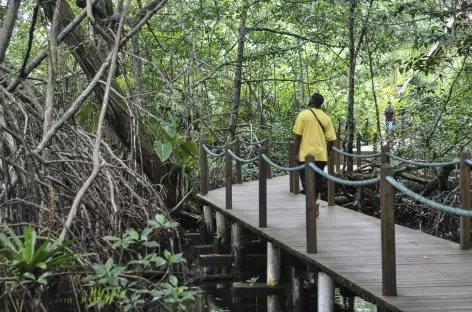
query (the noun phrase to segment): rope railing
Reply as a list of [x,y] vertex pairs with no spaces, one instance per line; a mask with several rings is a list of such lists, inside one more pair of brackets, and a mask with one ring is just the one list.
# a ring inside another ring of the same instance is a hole
[[267,164],[276,169],[286,172],[292,172],[299,171],[304,168],[305,168],[305,166],[304,164],[294,167],[283,167],[275,163],[269,158],[264,154],[261,155],[261,156]]
[[[441,162],[422,162],[401,158],[391,153],[388,146],[382,147],[382,152],[371,155],[360,155],[360,149],[357,155],[346,153],[340,149],[339,140],[335,142],[336,146],[328,158],[328,173],[315,165],[315,158],[311,155],[306,155],[304,164],[298,165],[295,149],[293,142],[288,142],[288,151],[289,164],[286,168],[274,162],[270,156],[269,139],[259,149],[259,155],[253,158],[245,159],[240,156],[240,140],[230,148],[230,144],[226,144],[225,149],[222,153],[213,153],[202,141],[200,145],[201,189],[201,196],[208,194],[209,175],[208,156],[225,156],[225,207],[228,211],[233,208],[233,160],[236,160],[236,178],[238,184],[242,184],[241,164],[259,161],[258,166],[259,172],[258,187],[259,201],[258,205],[259,223],[259,228],[267,228],[268,218],[268,183],[273,168],[290,174],[289,182],[291,194],[298,194],[299,182],[299,175],[302,169],[311,168],[303,171],[305,176],[306,242],[306,253],[317,253],[316,208],[317,200],[315,190],[317,188],[315,174],[318,174],[328,180],[328,207],[335,207],[335,184],[359,187],[380,183],[380,224],[382,236],[381,242],[382,258],[382,296],[397,296],[396,286],[395,215],[395,190],[432,209],[460,216],[460,249],[471,249],[472,245],[471,230],[471,219],[472,215],[471,206],[470,175],[472,167],[472,161],[469,153],[462,151],[459,161]],[[393,160],[421,167],[441,167],[455,165],[460,165],[460,182],[461,204],[460,208],[456,208],[442,204],[426,198],[414,192],[394,178],[394,168],[388,163]],[[379,177],[366,180],[355,181],[339,178],[334,175],[335,168],[339,171],[340,164],[339,155],[356,157],[359,164],[361,158],[376,157],[380,156],[382,164]]]
[[458,160],[451,161],[445,162],[421,162],[405,159],[395,155],[389,152],[385,153],[391,158],[400,162],[421,167],[439,167],[454,166],[459,164],[461,162]]
[[234,159],[239,162],[247,164],[250,163],[252,163],[258,160],[259,158],[259,156],[253,157],[255,158],[245,159],[241,158],[235,154],[232,150],[228,149],[227,151],[233,159]]
[[352,154],[345,152],[342,150],[333,146],[332,149],[338,153],[345,156],[355,158],[375,158],[381,156],[381,153],[370,154],[366,155],[356,154]]
[[327,179],[339,184],[350,186],[362,186],[375,184],[379,183],[380,179],[378,177],[372,179],[355,181],[342,179],[339,178],[331,175],[325,172],[319,168],[313,163],[309,163],[309,167],[314,170],[314,171]]
[[472,217],[472,211],[468,210],[465,210],[445,205],[434,201],[424,197],[416,193],[409,189],[404,185],[396,180],[392,176],[388,176],[384,179],[391,185],[404,194],[408,196],[414,200],[419,202],[429,207],[430,208],[459,216]]

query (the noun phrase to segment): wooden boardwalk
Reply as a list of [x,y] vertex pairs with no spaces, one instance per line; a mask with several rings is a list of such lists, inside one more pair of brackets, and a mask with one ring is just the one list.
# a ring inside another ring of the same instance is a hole
[[238,185],[233,185],[233,210],[225,210],[225,188],[213,190],[204,196],[197,195],[202,201],[232,219],[240,222],[245,227],[260,235],[301,259],[311,262],[321,270],[331,276],[339,283],[357,293],[369,301],[393,311],[425,312],[430,311],[472,311],[472,251],[460,250],[459,245],[424,233],[397,225],[395,229],[397,269],[397,297],[382,297],[381,240],[380,220],[339,206],[329,207],[321,200],[320,215],[317,221],[318,254],[306,254],[306,223],[305,196],[290,194],[288,175],[267,180],[267,228],[258,228],[258,181],[248,182]]

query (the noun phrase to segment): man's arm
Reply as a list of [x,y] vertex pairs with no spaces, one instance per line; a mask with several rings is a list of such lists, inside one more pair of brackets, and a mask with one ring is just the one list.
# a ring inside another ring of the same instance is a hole
[[299,156],[300,147],[302,138],[302,136],[297,134],[294,134],[294,140],[295,158],[297,161],[298,162],[300,161]]
[[301,142],[304,130],[304,122],[303,118],[301,114],[299,114],[296,119],[293,131],[294,133],[294,146],[295,158],[298,162],[300,161],[299,156]]
[[329,157],[332,150],[333,145],[334,141],[327,141],[327,151],[328,157]]

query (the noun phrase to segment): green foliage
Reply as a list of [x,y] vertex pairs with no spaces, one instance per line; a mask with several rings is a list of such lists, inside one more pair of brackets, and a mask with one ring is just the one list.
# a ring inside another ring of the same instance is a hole
[[96,263],[92,265],[93,273],[88,275],[83,281],[90,294],[90,302],[88,306],[100,309],[108,305],[115,303],[122,307],[124,311],[129,311],[143,306],[157,300],[176,305],[185,310],[184,301],[194,300],[195,292],[189,291],[187,287],[180,286],[177,277],[169,275],[167,281],[158,282],[150,281],[144,282],[139,278],[127,272],[143,272],[147,270],[164,270],[170,265],[185,262],[182,253],[174,254],[167,249],[160,253],[159,243],[149,238],[157,236],[160,231],[178,228],[178,223],[167,219],[164,215],[160,214],[147,222],[148,226],[139,233],[133,229],[127,229],[119,236],[107,236],[103,239],[110,243],[113,249],[119,250],[121,254],[126,249],[140,250],[144,247],[145,252],[138,252],[133,260],[123,263],[117,263],[114,258],[110,258],[104,263]]
[[76,260],[83,255],[66,250],[72,243],[72,241],[64,242],[59,238],[53,241],[49,239],[45,239],[43,243],[39,245],[36,231],[29,227],[24,228],[22,237],[17,236],[10,228],[3,226],[4,230],[0,235],[0,265],[8,272],[15,277],[22,283],[30,283],[47,285],[48,279],[54,272],[74,269],[76,266]]
[[162,162],[167,161],[173,152],[177,158],[176,160],[180,163],[184,165],[189,165],[193,163],[194,159],[199,153],[198,146],[196,143],[186,141],[183,137],[177,133],[176,125],[173,123],[165,122],[161,122],[160,125],[161,135],[161,139],[154,142],[154,149],[157,155]]

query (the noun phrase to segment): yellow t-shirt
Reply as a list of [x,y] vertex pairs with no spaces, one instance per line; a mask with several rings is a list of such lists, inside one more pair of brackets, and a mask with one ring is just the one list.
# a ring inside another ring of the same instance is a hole
[[325,134],[323,134],[323,130],[318,121],[310,110],[306,110],[299,113],[296,120],[295,125],[293,130],[295,134],[302,136],[300,147],[299,156],[300,161],[304,161],[306,155],[311,154],[315,157],[315,161],[328,161],[326,141],[332,141],[336,140],[336,134],[330,117],[320,109],[312,108],[311,110],[315,113],[321,123],[322,123],[325,130]]

